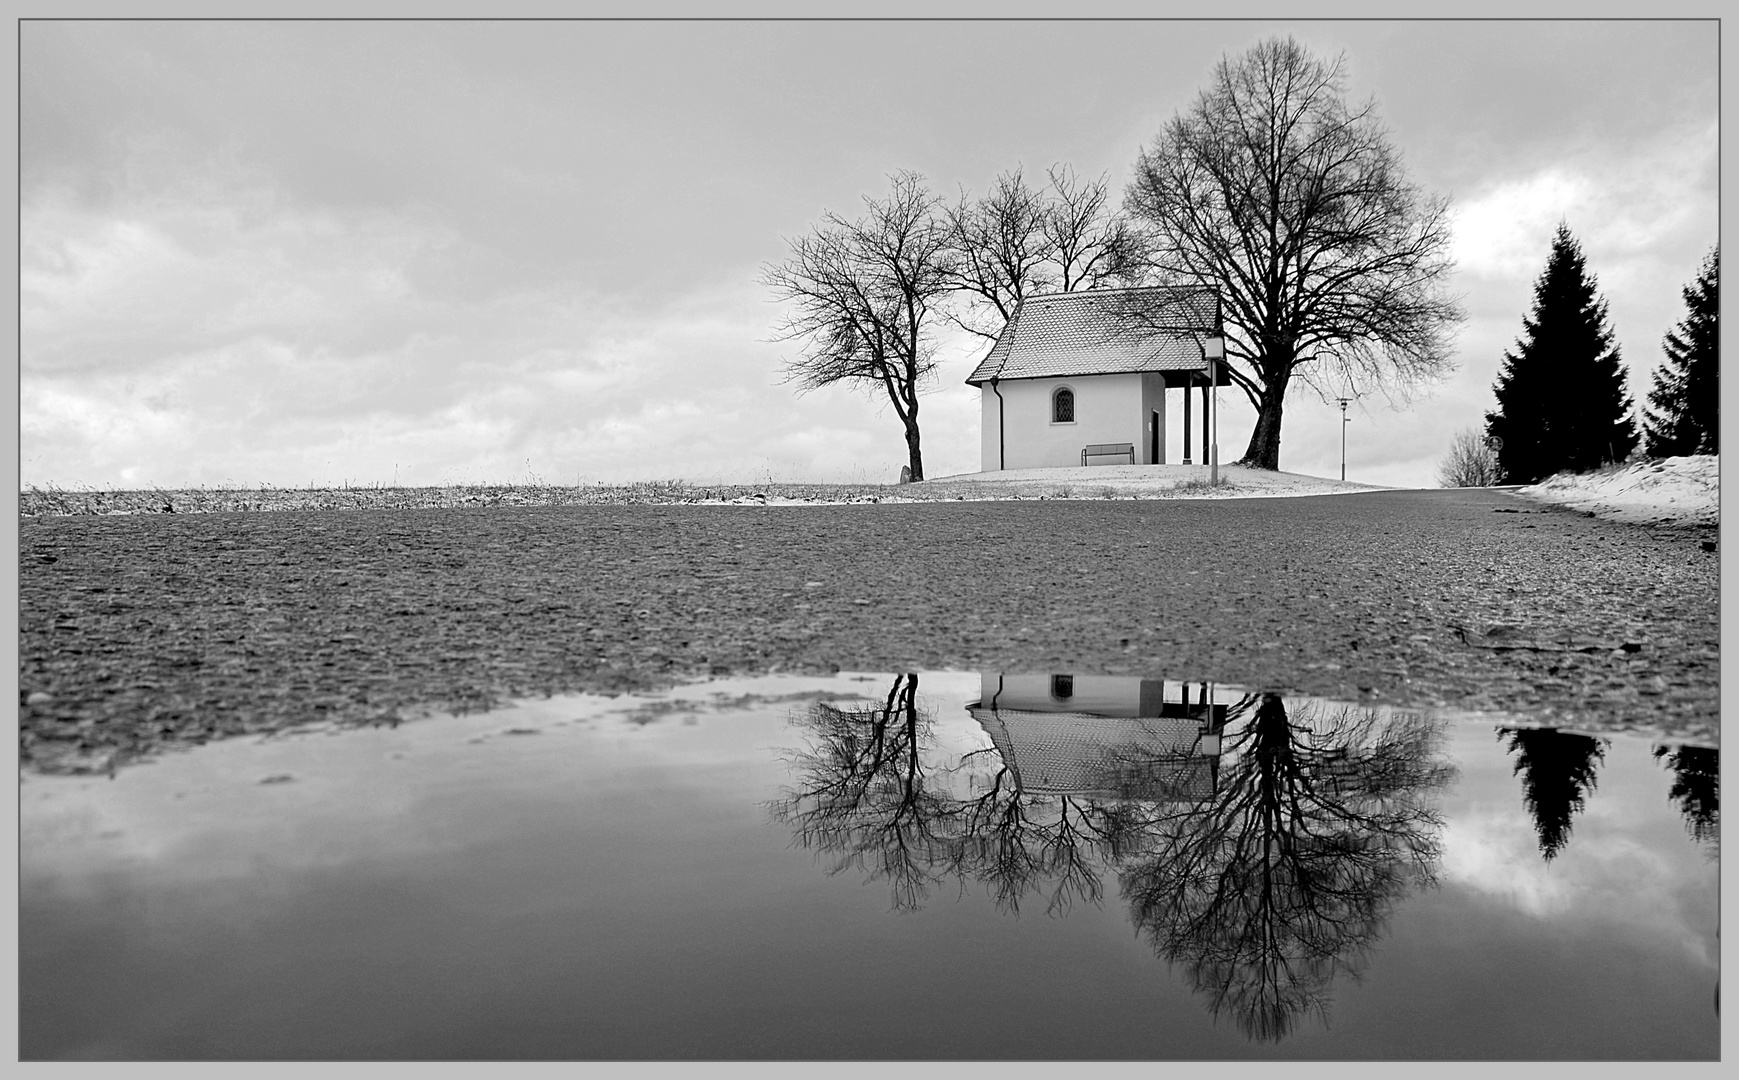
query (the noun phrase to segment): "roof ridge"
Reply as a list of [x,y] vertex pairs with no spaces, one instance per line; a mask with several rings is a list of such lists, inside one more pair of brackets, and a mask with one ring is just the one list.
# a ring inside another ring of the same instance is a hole
[[1128,286],[1109,288],[1084,289],[1045,293],[1035,293],[1022,298],[1023,303],[1028,300],[1051,299],[1070,297],[1085,297],[1119,293],[1146,292],[1167,292],[1178,293],[1197,292],[1212,293],[1216,291],[1212,285],[1157,285],[1153,286]]

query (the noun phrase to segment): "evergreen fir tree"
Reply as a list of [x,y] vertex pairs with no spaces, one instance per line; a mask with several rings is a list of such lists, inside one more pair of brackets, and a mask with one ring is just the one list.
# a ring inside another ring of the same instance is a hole
[[1638,441],[1622,363],[1607,321],[1607,304],[1598,295],[1579,245],[1561,222],[1545,269],[1536,283],[1534,308],[1514,353],[1506,352],[1496,385],[1497,412],[1485,414],[1488,434],[1502,440],[1497,456],[1506,483],[1534,483],[1561,471],[1586,471],[1627,457]]
[[1648,453],[1654,457],[1718,453],[1719,373],[1718,330],[1719,245],[1706,258],[1696,282],[1681,291],[1689,311],[1675,332],[1669,332],[1664,339],[1665,363],[1656,369],[1644,417]]

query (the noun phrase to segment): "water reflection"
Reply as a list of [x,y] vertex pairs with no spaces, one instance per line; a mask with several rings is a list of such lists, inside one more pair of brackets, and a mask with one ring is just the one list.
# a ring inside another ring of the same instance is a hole
[[1182,964],[1217,1016],[1229,1012],[1248,1036],[1278,1041],[1306,1011],[1324,1013],[1330,985],[1338,974],[1358,974],[1391,906],[1415,886],[1434,882],[1443,820],[1426,798],[1450,784],[1455,771],[1441,759],[1442,726],[1416,713],[1379,714],[1371,709],[1291,710],[1276,693],[1245,697],[1232,712],[1250,719],[1224,739],[1222,753],[1228,760],[1212,793],[1157,823],[1161,838],[1155,856],[1123,869],[1119,881],[1136,921],[1164,959]]
[[774,809],[777,818],[791,825],[800,844],[838,856],[834,872],[855,867],[875,879],[891,882],[895,907],[915,908],[941,877],[952,847],[950,833],[959,810],[927,785],[929,769],[923,751],[934,716],[917,706],[917,674],[897,675],[883,703],[844,706],[818,701],[802,712],[814,742],[795,762],[805,783]]
[[[654,698],[554,698],[379,730],[220,741],[108,779],[20,775],[18,1043],[21,1057],[123,1060],[577,1059],[1340,1060],[1718,1060],[1719,866],[1708,857],[1719,815],[1714,755],[1615,733],[1570,844],[1546,864],[1497,718],[1418,717],[1181,682],[942,674],[755,678],[682,687]],[[796,772],[767,747],[804,745]],[[876,1024],[840,1024],[873,1001]]]
[[1517,757],[1512,772],[1522,775],[1523,801],[1534,822],[1542,858],[1549,863],[1561,852],[1570,838],[1572,818],[1585,808],[1587,797],[1596,787],[1596,767],[1603,759],[1609,741],[1549,728],[1497,728],[1499,741],[1509,736],[1508,751]]
[[1685,821],[1687,830],[1696,842],[1707,845],[1712,857],[1719,854],[1719,756],[1718,749],[1688,745],[1675,748],[1660,746],[1653,748],[1653,756],[1674,772],[1668,795],[1669,802],[1678,808]]
[[885,700],[872,706],[813,705],[797,717],[810,743],[795,759],[797,782],[772,809],[803,846],[831,855],[834,873],[851,867],[889,885],[895,909],[914,910],[942,883],[983,884],[1001,909],[1016,913],[1027,896],[1040,896],[1048,914],[1063,914],[1074,902],[1102,903],[1103,879],[1114,873],[1133,920],[1160,957],[1183,967],[1216,1016],[1229,1015],[1249,1037],[1277,1041],[1305,1011],[1323,1011],[1334,978],[1359,972],[1391,906],[1411,888],[1433,881],[1443,821],[1427,800],[1455,777],[1443,756],[1442,724],[1421,714],[1356,708],[1288,707],[1281,695],[1234,692],[1211,685],[1128,678],[984,675],[980,699],[966,708],[990,742],[949,762],[934,739],[935,717],[920,705],[915,674],[896,677]]

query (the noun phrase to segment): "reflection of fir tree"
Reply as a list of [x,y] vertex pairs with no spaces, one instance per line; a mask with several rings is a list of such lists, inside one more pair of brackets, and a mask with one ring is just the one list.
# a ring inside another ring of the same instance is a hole
[[1549,862],[1562,850],[1570,837],[1572,817],[1584,809],[1587,794],[1596,788],[1595,770],[1604,757],[1605,743],[1599,740],[1550,728],[1526,729],[1499,728],[1499,737],[1510,736],[1509,751],[1518,755],[1512,772],[1523,774],[1524,804],[1533,816],[1543,858]]
[[1719,843],[1719,754],[1718,749],[1692,746],[1682,746],[1670,751],[1665,746],[1654,749],[1655,758],[1665,758],[1665,764],[1674,770],[1674,777],[1668,799],[1678,807],[1694,840],[1700,843]]

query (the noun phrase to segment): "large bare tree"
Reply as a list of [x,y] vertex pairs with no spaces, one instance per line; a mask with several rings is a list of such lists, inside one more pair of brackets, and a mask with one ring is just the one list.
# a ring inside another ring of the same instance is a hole
[[985,195],[973,200],[964,193],[948,214],[958,293],[967,302],[952,314],[958,326],[994,341],[1022,298],[1038,293],[1065,292],[1127,282],[1144,266],[1137,232],[1112,201],[1106,178],[1083,180],[1067,164],[1050,168],[1046,188],[1029,187],[1019,167],[1000,174]]
[[788,260],[763,268],[762,281],[795,310],[780,326],[779,340],[802,341],[802,355],[786,364],[787,379],[808,390],[846,382],[883,391],[904,426],[911,481],[923,480],[919,422],[919,391],[934,372],[934,342],[929,332],[939,308],[955,287],[952,250],[938,201],[918,174],[906,171],[891,176],[892,190],[886,199],[864,198],[865,214],[850,221],[830,211],[810,234],[791,240]]
[[1258,411],[1243,464],[1277,470],[1285,394],[1295,378],[1326,396],[1374,388],[1393,400],[1450,372],[1450,331],[1463,314],[1444,288],[1451,269],[1447,199],[1424,193],[1409,180],[1371,101],[1355,107],[1346,102],[1344,57],[1324,61],[1291,39],[1270,39],[1216,65],[1210,84],[1187,111],[1176,115],[1140,157],[1124,202],[1128,211],[1147,226],[1155,274],[1167,283],[1213,285],[1222,296],[1229,374]]

